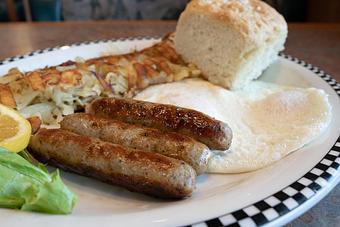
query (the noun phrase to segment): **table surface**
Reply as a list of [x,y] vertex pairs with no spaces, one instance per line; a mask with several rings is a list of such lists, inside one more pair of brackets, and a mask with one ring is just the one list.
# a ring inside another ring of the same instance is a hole
[[[2,59],[16,55],[27,53],[34,50],[83,41],[88,41],[102,39],[108,39],[135,36],[162,36],[167,33],[174,31],[176,23],[175,21],[99,21],[94,22],[66,22],[23,23],[8,23],[0,24],[0,59]],[[340,82],[340,24],[300,24],[294,23],[289,25],[289,33],[286,45],[285,53],[293,56],[319,67],[336,79]],[[340,222],[340,185],[338,185],[329,195],[313,208],[303,215],[289,224],[287,226],[337,226]]]

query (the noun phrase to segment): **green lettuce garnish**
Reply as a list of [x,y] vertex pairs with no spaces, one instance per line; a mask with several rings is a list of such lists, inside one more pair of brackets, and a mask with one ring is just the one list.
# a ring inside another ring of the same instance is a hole
[[41,212],[53,214],[67,214],[71,213],[77,199],[75,194],[68,189],[61,179],[58,170],[50,174],[48,172],[46,167],[40,163],[36,166],[27,161],[24,157],[29,158],[28,153],[23,153],[23,157],[15,153],[10,152],[3,148],[0,148],[0,207],[18,209],[29,211]]

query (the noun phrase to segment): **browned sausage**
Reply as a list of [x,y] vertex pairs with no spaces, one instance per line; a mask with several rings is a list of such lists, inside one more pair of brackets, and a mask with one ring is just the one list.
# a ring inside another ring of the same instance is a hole
[[87,106],[86,111],[89,113],[134,124],[138,124],[166,131],[177,132],[191,137],[205,144],[211,149],[224,150],[228,149],[231,143],[232,137],[232,132],[228,125],[220,121],[214,119],[200,112],[189,109],[177,107],[172,105],[158,104],[149,102],[139,101],[131,99],[107,98],[102,98],[93,101],[90,105]]
[[164,198],[183,198],[191,195],[195,187],[196,174],[193,168],[183,161],[171,158],[155,153],[132,149],[99,140],[99,139],[83,136],[61,129],[40,129],[36,134],[31,137],[29,148],[33,156],[39,160],[61,168],[67,170],[75,172],[86,176],[90,176],[112,184],[125,187],[129,190],[144,193],[152,196]]
[[159,130],[142,126],[129,124],[127,123],[115,120],[104,118],[90,114],[82,113],[79,113],[65,116],[61,123],[61,128],[85,136],[95,137],[105,141],[136,149],[139,149],[159,153],[169,157],[182,160],[186,162],[194,168],[197,174],[201,174],[206,171],[208,159],[211,154],[208,148],[203,144],[191,138],[181,134],[169,132],[163,132]]

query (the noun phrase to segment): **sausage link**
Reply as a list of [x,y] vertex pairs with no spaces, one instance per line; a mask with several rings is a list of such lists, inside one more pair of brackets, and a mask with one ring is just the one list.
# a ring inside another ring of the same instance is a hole
[[168,132],[163,132],[159,130],[137,125],[134,125],[89,114],[83,113],[74,114],[65,116],[61,123],[61,128],[75,133],[81,135],[93,137],[109,142],[132,148],[154,152],[173,158],[183,160],[193,167],[198,175],[204,173],[207,168],[207,164],[211,154],[209,149],[203,144],[191,138],[181,134]]
[[178,107],[171,105],[160,104],[129,99],[111,98],[102,98],[95,100],[86,108],[86,112],[96,115],[104,117],[118,120],[133,124],[137,124],[165,131],[176,132],[189,136],[207,145],[210,149],[224,150],[228,149],[231,143],[232,137],[232,132],[227,124],[212,118],[200,112],[194,110]]
[[36,134],[31,137],[29,149],[34,157],[43,162],[46,162],[52,165],[87,176],[93,177],[112,184],[124,187],[131,191],[141,192],[152,196],[164,198],[183,198],[191,195],[195,187],[196,174],[193,168],[184,162],[155,153],[132,149],[99,140],[99,139],[83,136],[61,129],[40,129]]

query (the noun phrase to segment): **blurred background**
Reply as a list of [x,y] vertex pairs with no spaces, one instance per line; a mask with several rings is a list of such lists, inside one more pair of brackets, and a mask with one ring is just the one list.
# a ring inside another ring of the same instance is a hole
[[[81,20],[98,20],[119,19],[126,20],[159,19],[168,20],[177,19],[180,14],[190,0],[0,0],[0,22],[31,21],[58,21]],[[266,0],[266,2],[273,6],[285,17],[288,22],[340,22],[340,0]]]

